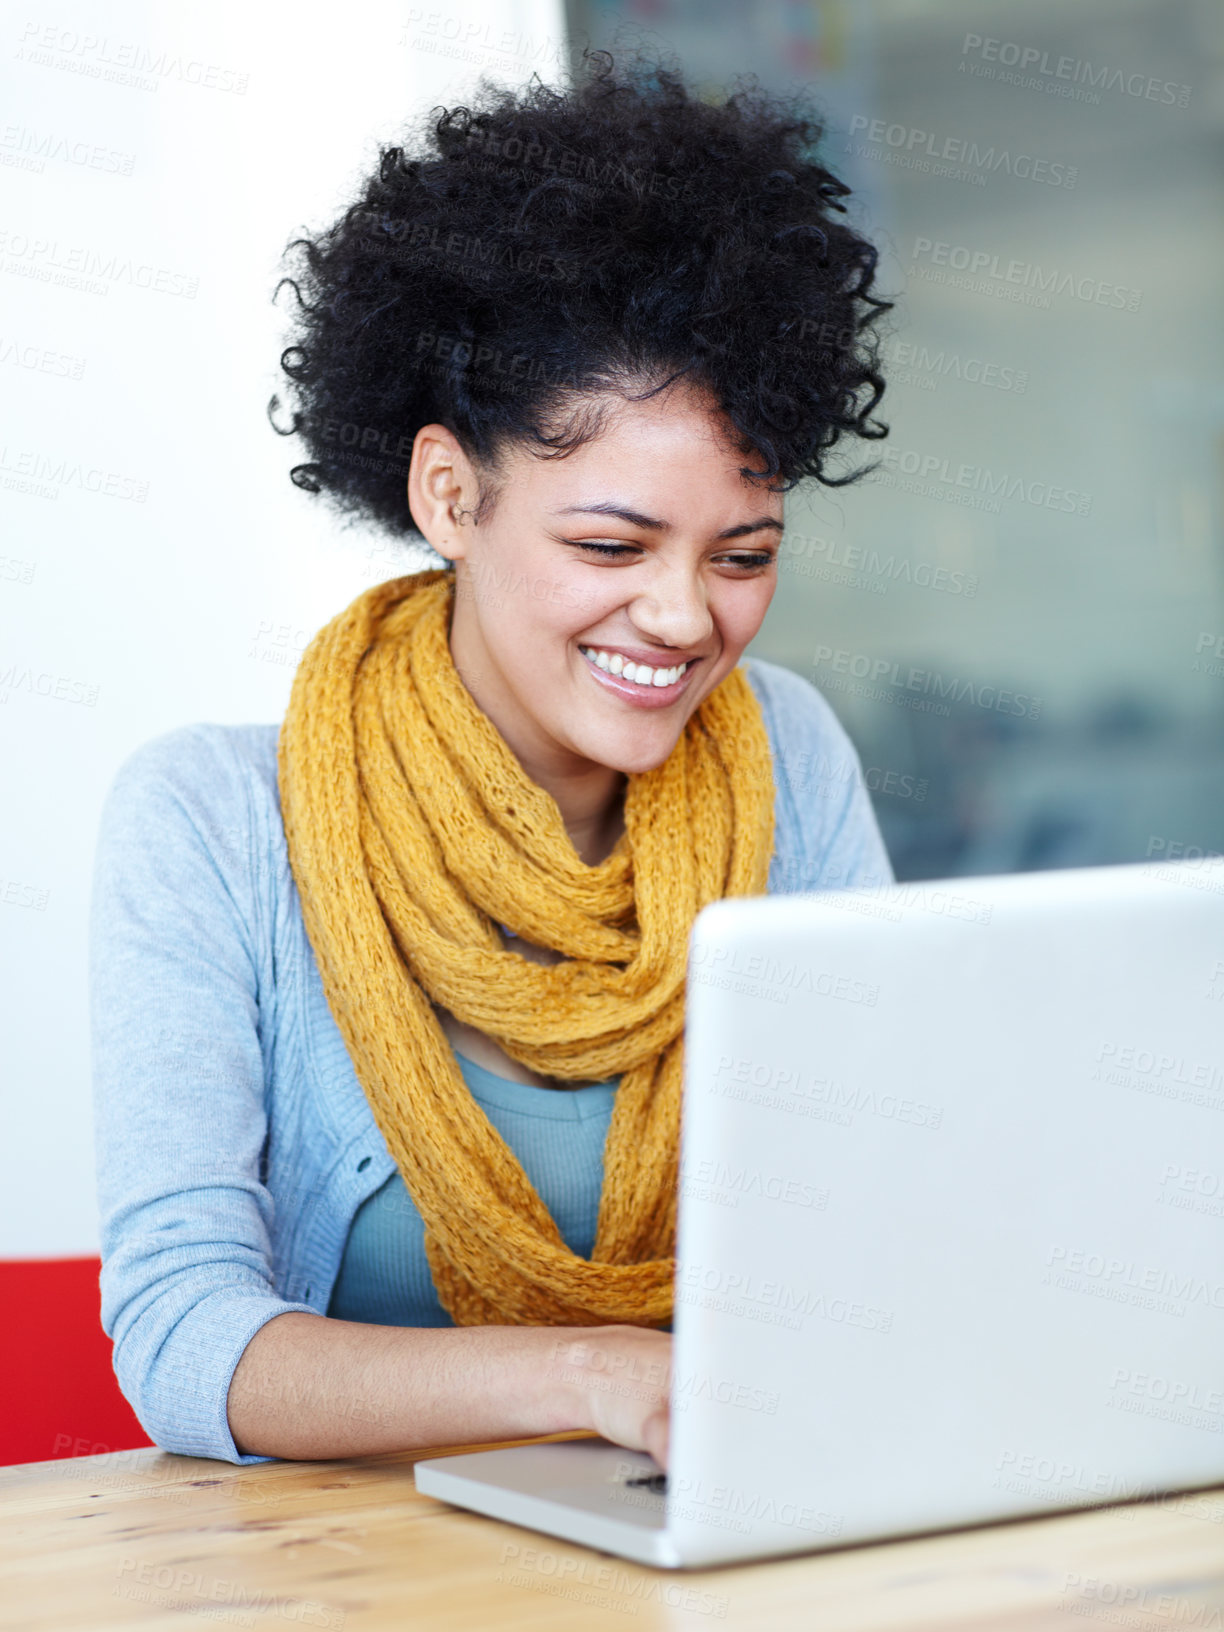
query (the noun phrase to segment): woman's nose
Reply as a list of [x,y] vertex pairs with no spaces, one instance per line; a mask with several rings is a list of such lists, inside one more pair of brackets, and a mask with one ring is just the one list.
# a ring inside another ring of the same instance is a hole
[[636,595],[629,608],[630,619],[643,635],[674,648],[691,648],[699,645],[708,638],[713,628],[713,621],[699,574],[687,568],[660,568],[656,576]]

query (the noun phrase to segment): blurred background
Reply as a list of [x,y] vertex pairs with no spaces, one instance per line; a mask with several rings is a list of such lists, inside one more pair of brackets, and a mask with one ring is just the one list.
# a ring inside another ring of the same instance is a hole
[[784,579],[753,651],[797,669],[822,688],[859,747],[896,872],[903,879],[1093,864],[1224,850],[1224,337],[1218,291],[1224,256],[1224,7],[1207,0],[807,0],[756,6],[737,0],[568,0],[567,21],[575,44],[639,38],[670,44],[691,76],[713,89],[750,70],[768,86],[806,88],[826,114],[825,163],[852,188],[851,219],[880,246],[883,292],[897,299],[885,352],[887,442],[861,445],[856,464],[885,459],[878,474],[835,494],[811,485],[789,500]]
[[900,879],[1224,852],[1224,330],[1220,310],[1224,9],[1206,0],[448,0],[428,7],[360,0],[322,30],[287,5],[34,2],[0,24],[0,310],[0,734],[8,792],[0,819],[0,989],[4,995],[0,1185],[0,1297],[22,1313],[0,1340],[8,1413],[0,1461],[118,1448],[143,1439],[113,1386],[97,1315],[86,936],[97,817],[119,763],[138,744],[186,722],[281,719],[297,659],[317,629],[367,585],[424,564],[412,549],[338,522],[287,480],[296,451],[266,424],[287,315],[271,301],[288,239],[332,221],[389,144],[435,107],[462,102],[482,74],[509,84],[558,79],[585,44],[642,43],[673,51],[690,81],[715,96],[740,72],[810,93],[826,118],[825,162],[852,188],[851,219],[880,246],[882,291],[898,302],[886,320],[887,442],[856,445],[846,467],[881,460],[873,476],[835,492],[809,484],[788,499],[783,579],[753,653],[788,665],[821,687],[853,736]]

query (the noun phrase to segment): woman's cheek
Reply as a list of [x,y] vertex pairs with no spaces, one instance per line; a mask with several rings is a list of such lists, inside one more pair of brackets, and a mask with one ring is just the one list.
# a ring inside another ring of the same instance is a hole
[[726,646],[742,650],[758,633],[770,605],[776,584],[775,576],[768,581],[759,580],[750,585],[752,593],[721,597],[715,614]]

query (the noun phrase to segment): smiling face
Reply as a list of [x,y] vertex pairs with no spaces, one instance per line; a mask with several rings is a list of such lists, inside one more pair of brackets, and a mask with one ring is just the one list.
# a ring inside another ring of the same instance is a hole
[[564,786],[610,790],[626,775],[652,769],[667,759],[691,715],[732,669],[761,625],[776,586],[782,519],[782,495],[739,475],[746,456],[704,396],[683,383],[645,402],[613,399],[604,432],[563,458],[543,459],[520,447],[507,452],[497,471],[498,495],[489,518],[475,525],[476,474],[452,434],[439,424],[426,427],[415,438],[408,496],[414,520],[434,549],[456,563],[456,598],[449,645],[463,681],[534,781],[553,792],[565,813]]

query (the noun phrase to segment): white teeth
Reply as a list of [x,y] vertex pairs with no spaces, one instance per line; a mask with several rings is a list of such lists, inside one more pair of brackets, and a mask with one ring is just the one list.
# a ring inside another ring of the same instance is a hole
[[682,664],[669,668],[656,668],[624,659],[620,653],[609,653],[599,649],[581,647],[582,651],[592,663],[611,674],[620,676],[642,686],[664,687],[675,683],[685,671],[688,665]]

